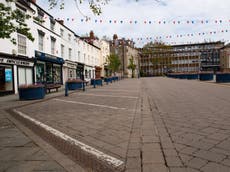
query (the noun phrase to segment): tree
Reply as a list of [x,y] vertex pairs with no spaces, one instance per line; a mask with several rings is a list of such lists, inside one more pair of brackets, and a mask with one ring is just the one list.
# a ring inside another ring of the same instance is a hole
[[[14,10],[9,6],[6,5],[2,3],[0,3],[0,38],[5,39],[10,39],[15,45],[16,43],[16,42],[15,38],[11,37],[11,34],[16,32],[24,35],[33,42],[34,39],[31,33],[30,32],[30,28],[27,27],[26,20],[27,20],[31,17],[30,16],[25,14],[25,13],[18,9]],[[12,0],[7,0],[6,2],[10,3],[14,1]]]
[[107,60],[108,64],[108,68],[112,71],[113,74],[119,70],[119,66],[121,65],[120,59],[119,59],[118,55],[114,54],[112,54],[108,56],[108,62]]
[[[30,34],[30,29],[27,25],[25,21],[32,17],[32,16],[26,14],[20,10],[19,9],[13,10],[12,9],[10,5],[12,4],[10,3],[15,3],[16,0],[5,0],[6,3],[0,3],[0,39],[10,39],[16,45],[16,41],[14,37],[12,37],[12,33],[16,33],[14,32],[20,33],[26,36],[29,40],[34,41],[34,39],[31,33]],[[92,0],[88,0],[89,6],[89,7],[95,15],[99,15],[102,13],[101,8],[101,6],[107,4],[109,0],[95,0],[97,1]],[[53,8],[59,5],[60,9],[64,9],[64,6],[65,0],[48,0],[48,1],[50,8]],[[77,1],[78,2],[82,3],[87,0],[74,0],[77,5]]]
[[129,59],[129,62],[128,69],[130,69],[132,73],[132,78],[134,78],[134,74],[136,67],[136,63],[135,65],[133,55],[131,59]]

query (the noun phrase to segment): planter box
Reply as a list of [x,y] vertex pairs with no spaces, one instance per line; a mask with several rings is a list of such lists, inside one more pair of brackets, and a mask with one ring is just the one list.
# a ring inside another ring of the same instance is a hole
[[230,73],[217,73],[216,76],[216,81],[217,83],[226,82],[230,82]]
[[206,81],[213,80],[214,76],[213,78],[213,73],[200,73],[199,76],[200,81]]
[[83,87],[83,82],[67,82],[68,90],[73,90],[82,89]]
[[191,74],[186,74],[187,79],[189,80],[193,80],[198,79],[198,74],[193,74],[195,73]]
[[102,79],[91,79],[91,85],[95,85],[93,84],[97,85],[101,85],[102,87]]
[[108,78],[104,78],[104,81],[108,83],[108,82],[112,83],[112,78],[110,77],[106,77]]
[[31,87],[27,88],[19,88],[19,99],[22,100],[30,100],[43,99],[45,96],[45,90],[44,86],[40,86],[42,87],[36,87],[32,88],[34,87],[29,88]]

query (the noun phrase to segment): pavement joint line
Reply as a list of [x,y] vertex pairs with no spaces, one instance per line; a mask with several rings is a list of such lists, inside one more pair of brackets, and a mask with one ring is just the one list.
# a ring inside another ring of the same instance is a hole
[[77,140],[61,132],[35,119],[30,117],[22,112],[19,111],[15,109],[13,109],[14,112],[24,118],[30,121],[36,125],[44,129],[54,135],[66,141],[79,147],[84,151],[95,156],[99,159],[105,162],[110,165],[115,166],[113,167],[118,167],[124,163],[124,162],[116,158],[106,154],[88,145],[84,144],[84,143]]
[[81,102],[73,101],[58,99],[54,99],[52,100],[61,101],[67,103],[80,104],[84,105],[95,106],[100,107],[113,109],[122,110],[127,110],[129,109],[123,108],[122,108],[111,106],[96,104]]
[[125,98],[136,99],[139,97],[129,96],[116,96],[108,95],[104,95],[90,94],[85,94],[79,93],[81,94],[75,93],[73,94],[75,94],[87,96],[93,96],[106,97],[112,97]]

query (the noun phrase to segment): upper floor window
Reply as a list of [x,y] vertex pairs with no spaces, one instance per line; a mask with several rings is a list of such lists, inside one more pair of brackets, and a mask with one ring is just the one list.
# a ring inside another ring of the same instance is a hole
[[55,23],[55,19],[51,18],[50,19],[50,28],[53,32],[54,31]]
[[71,41],[71,34],[68,34],[68,40]]
[[61,57],[64,58],[64,46],[65,45],[61,44]]
[[80,51],[78,51],[78,62],[80,62]]
[[53,54],[54,56],[55,52],[55,45],[56,39],[53,37],[51,37],[51,54]]
[[18,53],[21,54],[26,55],[26,37],[24,35],[18,34]]
[[69,57],[70,61],[72,57],[72,50],[73,49],[69,48]]
[[38,31],[38,49],[41,51],[45,50],[44,49],[44,37],[45,33],[43,31],[39,30]]
[[62,29],[60,29],[60,35],[63,39],[64,35],[64,30]]

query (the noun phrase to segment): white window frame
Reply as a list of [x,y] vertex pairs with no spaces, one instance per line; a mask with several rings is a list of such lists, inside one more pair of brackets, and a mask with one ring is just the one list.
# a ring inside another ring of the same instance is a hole
[[18,53],[21,54],[26,55],[27,51],[26,52],[27,49],[26,36],[23,35],[18,33]]
[[38,33],[38,47],[39,51],[44,51],[44,35],[43,35],[40,33]]

